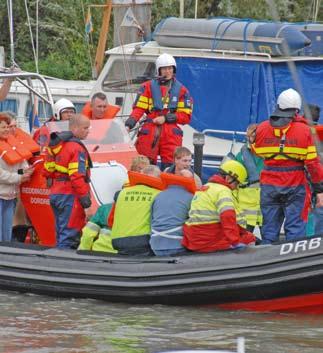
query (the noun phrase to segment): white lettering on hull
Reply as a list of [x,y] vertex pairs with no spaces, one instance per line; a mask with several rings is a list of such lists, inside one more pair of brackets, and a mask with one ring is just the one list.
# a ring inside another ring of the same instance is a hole
[[50,201],[49,199],[34,197],[33,196],[30,200],[30,203],[33,204],[49,205],[50,205]]
[[309,250],[313,250],[319,248],[321,244],[321,238],[312,238],[312,239],[297,241],[298,242],[288,243],[282,244],[280,250],[280,255],[284,255],[289,254],[293,252],[295,253],[302,252]]

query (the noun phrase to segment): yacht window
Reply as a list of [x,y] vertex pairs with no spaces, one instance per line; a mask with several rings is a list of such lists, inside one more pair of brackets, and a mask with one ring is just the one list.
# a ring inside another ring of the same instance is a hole
[[105,92],[129,92],[133,93],[137,92],[138,88],[142,83],[155,77],[155,63],[135,60],[123,61],[125,60],[115,60],[112,64],[106,76],[103,81],[102,87]]
[[17,100],[13,99],[7,99],[5,100],[0,102],[0,111],[9,111],[14,113],[17,114]]
[[74,105],[76,110],[76,113],[81,113],[82,110],[85,104],[85,103],[78,102],[78,103],[73,102]]

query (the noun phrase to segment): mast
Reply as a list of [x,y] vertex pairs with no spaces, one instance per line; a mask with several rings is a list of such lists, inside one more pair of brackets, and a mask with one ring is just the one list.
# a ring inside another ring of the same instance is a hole
[[106,0],[106,4],[104,6],[102,22],[101,28],[98,45],[97,47],[95,61],[95,74],[97,78],[98,76],[101,71],[103,64],[106,45],[107,38],[109,27],[111,14],[112,6],[112,0]]

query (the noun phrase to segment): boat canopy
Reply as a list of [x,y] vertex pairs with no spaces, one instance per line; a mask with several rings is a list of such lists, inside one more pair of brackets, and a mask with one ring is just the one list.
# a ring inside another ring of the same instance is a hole
[[[206,129],[216,129],[236,131],[245,131],[248,125],[266,120],[275,108],[277,97],[283,90],[296,87],[288,66],[288,60],[283,61],[239,60],[187,57],[176,57],[177,65],[177,77],[189,90],[194,100],[193,116],[191,126],[200,132]],[[319,60],[313,60],[309,59],[295,61],[297,72],[303,89],[304,99],[307,103],[318,104],[323,110],[323,58]]]

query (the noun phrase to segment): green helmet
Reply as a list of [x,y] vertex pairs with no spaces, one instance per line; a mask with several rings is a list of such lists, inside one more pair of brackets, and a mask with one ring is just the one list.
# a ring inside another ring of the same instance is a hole
[[220,165],[220,170],[238,180],[239,183],[241,184],[245,182],[247,178],[247,171],[245,167],[240,163],[238,161],[232,160],[228,160],[226,161]]

